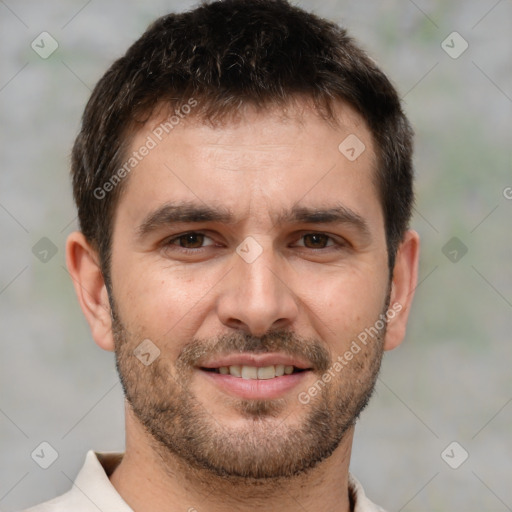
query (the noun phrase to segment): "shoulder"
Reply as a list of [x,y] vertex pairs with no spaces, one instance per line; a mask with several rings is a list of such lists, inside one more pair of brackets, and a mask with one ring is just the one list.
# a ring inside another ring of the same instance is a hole
[[61,512],[73,510],[77,512],[84,510],[82,501],[77,499],[74,491],[72,490],[58,497],[52,499],[48,501],[26,509],[21,512]]
[[349,481],[348,479],[349,487],[350,498],[353,505],[353,512],[386,512],[385,510],[372,502],[368,499],[362,486],[358,480],[351,474],[349,474]]
[[64,494],[48,501],[26,509],[21,512],[93,512],[114,510],[118,512],[133,512],[117,492],[109,480],[110,474],[123,457],[121,453],[97,453],[91,450],[87,454],[84,463],[75,480],[71,489]]

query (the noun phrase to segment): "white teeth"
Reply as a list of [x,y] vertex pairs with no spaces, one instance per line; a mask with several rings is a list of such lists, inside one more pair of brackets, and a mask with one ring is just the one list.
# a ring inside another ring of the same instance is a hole
[[242,366],[241,376],[245,379],[257,379],[258,377],[258,369],[257,367],[247,366]]
[[238,365],[233,365],[228,367],[229,371],[229,373],[233,376],[238,377],[242,377],[242,373],[241,371],[242,367]]
[[279,364],[277,365],[271,365],[263,367],[260,367],[241,365],[223,366],[218,368],[218,373],[225,375],[229,375],[246,379],[255,379],[266,380],[285,375],[289,375],[293,373],[294,367],[291,365],[285,365]]
[[257,375],[258,379],[270,379],[276,377],[275,366],[271,365],[273,366],[259,367],[257,371]]

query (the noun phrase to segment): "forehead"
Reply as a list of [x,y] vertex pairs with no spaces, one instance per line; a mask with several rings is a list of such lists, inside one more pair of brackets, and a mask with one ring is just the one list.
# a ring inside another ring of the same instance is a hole
[[281,214],[284,209],[299,205],[315,207],[321,203],[340,203],[363,214],[378,214],[380,209],[377,190],[374,183],[376,158],[371,134],[361,116],[348,105],[342,104],[336,106],[337,124],[328,122],[307,106],[261,110],[247,109],[235,119],[228,119],[216,125],[207,124],[199,116],[187,115],[188,109],[165,116],[160,112],[151,119],[135,134],[127,158],[137,153],[137,164],[128,176],[118,209],[134,218],[146,214],[149,209],[170,201],[195,201],[210,205],[221,205],[242,217]]

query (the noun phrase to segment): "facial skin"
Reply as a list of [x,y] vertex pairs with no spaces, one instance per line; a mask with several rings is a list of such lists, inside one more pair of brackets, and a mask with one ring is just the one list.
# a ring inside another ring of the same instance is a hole
[[[222,510],[231,496],[251,496],[251,503],[234,502],[238,510],[251,510],[258,498],[267,510],[296,510],[292,494],[304,505],[324,503],[322,510],[349,510],[346,483],[354,421],[372,393],[383,351],[392,349],[402,341],[416,280],[419,241],[416,233],[408,230],[398,252],[392,282],[389,275],[383,214],[373,179],[375,156],[371,136],[362,119],[349,106],[339,105],[340,128],[331,126],[309,109],[258,113],[248,108],[241,120],[213,128],[193,119],[183,121],[145,157],[129,177],[118,205],[114,223],[111,260],[112,314],[95,252],[78,232],[68,240],[68,264],[95,340],[103,349],[116,351],[117,363],[127,398],[127,448],[124,460],[112,476],[112,482],[135,511],[163,502],[166,492],[181,511],[206,497],[205,484],[215,483],[207,510]],[[286,390],[266,391],[263,397],[234,389],[203,367],[241,354],[262,357],[254,365],[277,364],[279,357],[291,358],[304,369]],[[297,397],[315,384],[363,331],[372,326],[392,304],[400,304],[402,310],[367,344],[305,405]],[[207,209],[231,214],[229,219],[170,222],[175,209]],[[367,148],[353,163],[340,153],[337,146],[352,132]],[[161,353],[148,367],[132,354],[142,341],[149,339]],[[154,476],[146,491],[127,485],[144,466]],[[134,137],[133,149],[140,147],[160,120],[154,118]],[[336,222],[304,215],[337,208],[344,215]],[[262,253],[249,263],[241,256],[240,247]]]

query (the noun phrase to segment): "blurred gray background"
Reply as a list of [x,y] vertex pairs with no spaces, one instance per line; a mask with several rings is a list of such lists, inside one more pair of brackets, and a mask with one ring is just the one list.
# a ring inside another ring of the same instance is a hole
[[[376,393],[357,428],[351,469],[374,501],[390,511],[512,511],[512,271],[512,171],[512,2],[508,0],[453,1],[419,0],[323,1],[303,0],[295,3],[346,26],[397,85],[416,132],[417,201],[413,225],[422,237],[420,282],[405,344],[386,355]],[[112,354],[101,351],[92,340],[64,266],[65,237],[77,227],[68,171],[70,147],[78,129],[80,116],[93,86],[114,59],[120,56],[154,18],[173,10],[185,10],[196,2],[154,1],[142,3],[118,0],[26,1],[0,0],[0,218],[1,240],[0,291],[0,510],[10,512],[55,496],[69,489],[89,447],[99,451],[124,450],[123,401]],[[42,441],[50,443],[60,455],[48,469],[42,469],[30,456]]]

